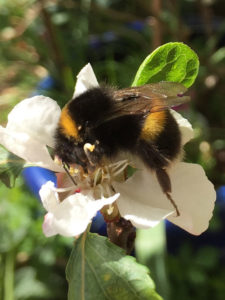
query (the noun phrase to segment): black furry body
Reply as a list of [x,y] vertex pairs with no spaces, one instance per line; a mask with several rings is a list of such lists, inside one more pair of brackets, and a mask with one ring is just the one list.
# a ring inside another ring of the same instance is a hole
[[[76,124],[76,126],[80,128],[79,133],[79,139],[67,136],[61,131],[60,124],[56,132],[56,143],[55,152],[65,163],[76,163],[88,168],[89,161],[83,149],[84,145],[88,143],[95,145],[95,150],[90,154],[91,160],[94,164],[98,165],[103,157],[112,158],[120,151],[128,151],[139,156],[151,169],[163,168],[172,160],[177,156],[180,151],[180,146],[181,142],[180,133],[177,123],[168,110],[165,110],[166,118],[163,130],[160,133],[153,141],[140,138],[145,120],[148,114],[144,113],[123,115],[113,119],[105,120],[115,108],[115,102],[112,97],[111,92],[106,89],[94,88],[82,94],[68,104],[68,112]],[[126,101],[132,101],[127,98]]]
[[[172,204],[176,211],[178,217],[180,213],[177,206],[171,196],[171,182],[166,170],[166,168],[179,154],[181,150],[181,135],[176,121],[171,114],[167,105],[162,106],[161,102],[165,95],[158,99],[158,91],[151,91],[151,85],[149,85],[150,92],[146,96],[140,93],[138,88],[136,89],[123,90],[116,95],[114,92],[105,88],[94,88],[89,90],[72,100],[66,107],[66,113],[62,114],[55,136],[55,154],[66,164],[77,164],[83,167],[85,172],[99,166],[104,162],[104,158],[111,159],[117,155],[120,151],[129,152],[138,156],[151,170],[155,171],[156,176],[163,192]],[[147,131],[145,133],[146,124],[155,112],[150,111],[154,107],[164,107],[157,112],[164,118],[154,119],[153,132],[155,125],[156,131],[153,135]],[[68,118],[76,133],[74,135],[68,127],[63,125]],[[86,144],[90,145],[95,147],[84,150]],[[181,96],[175,94],[175,100]],[[159,124],[160,131],[157,130]],[[150,109],[146,109],[149,105]],[[140,106],[140,103],[145,105]]]

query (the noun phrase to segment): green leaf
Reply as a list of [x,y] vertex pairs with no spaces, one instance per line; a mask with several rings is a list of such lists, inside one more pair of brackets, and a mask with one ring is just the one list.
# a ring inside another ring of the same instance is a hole
[[190,87],[194,82],[197,76],[199,68],[199,62],[197,54],[189,47],[182,43],[176,42],[174,43],[168,43],[164,45],[159,47],[148,56],[143,62],[139,68],[136,75],[132,86],[138,86],[143,85],[149,83],[154,83],[162,81],[178,82],[183,84],[186,87]]
[[128,166],[126,172],[127,170],[127,176],[128,178],[134,175],[138,169],[133,167],[129,165]]
[[4,148],[0,146],[0,181],[2,181],[8,188],[12,188],[15,184],[15,181],[18,176],[23,168],[25,161],[17,156],[9,152]]
[[134,258],[130,256],[126,256],[124,251],[120,248],[109,242],[107,238],[95,234],[87,233],[89,234],[84,233],[76,242],[68,263],[66,271],[67,279],[69,283],[69,287],[68,300],[93,300],[91,299],[105,300],[158,300],[163,299],[156,293],[154,284],[148,273],[148,269],[144,266],[138,264]]

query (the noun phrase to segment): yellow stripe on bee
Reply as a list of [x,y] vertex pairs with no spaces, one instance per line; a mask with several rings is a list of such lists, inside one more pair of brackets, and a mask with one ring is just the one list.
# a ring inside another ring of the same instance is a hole
[[59,122],[60,128],[61,128],[61,132],[67,136],[72,137],[76,139],[78,139],[79,135],[78,133],[78,129],[75,122],[70,115],[68,109],[66,105],[62,110],[61,115]]
[[164,125],[166,120],[166,112],[164,111],[159,111],[161,112],[157,112],[151,113],[149,114],[146,119],[143,127],[141,133],[141,138],[145,140],[153,140],[158,137],[158,136],[162,131],[164,129]]

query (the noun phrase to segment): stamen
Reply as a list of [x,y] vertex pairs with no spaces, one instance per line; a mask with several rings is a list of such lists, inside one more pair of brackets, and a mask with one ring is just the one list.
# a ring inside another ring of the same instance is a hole
[[102,168],[102,182],[104,181],[108,181],[106,180],[110,181],[111,177],[110,170],[108,166],[106,166],[106,168],[105,166],[103,170]]
[[69,186],[71,187],[64,188],[60,188],[52,187],[52,190],[60,193],[61,192],[65,192],[69,191],[74,190],[74,186]]
[[73,176],[80,174],[79,173],[79,169],[71,166],[69,168],[69,173]]
[[62,166],[62,162],[60,158],[57,156],[55,156],[54,159],[54,161],[57,165]]
[[109,165],[109,167],[116,170],[118,168],[122,165],[128,162],[127,160],[122,160],[120,161]]
[[127,166],[128,166],[128,162],[125,162],[127,163],[123,163],[125,164],[119,167],[121,168],[119,169],[115,172],[113,172],[113,176],[115,177],[124,171]]
[[109,186],[107,183],[106,188],[107,196],[110,197],[112,196],[112,194]]
[[76,181],[74,179],[70,173],[69,169],[70,169],[69,165],[68,165],[64,162],[62,162],[63,167],[69,177],[74,184],[75,185],[77,185]]
[[97,182],[99,178],[99,174],[101,170],[102,169],[98,168],[94,176],[94,180],[93,185],[96,186],[97,184]]
[[100,190],[100,198],[104,197],[104,190],[102,185],[98,185],[98,187]]
[[93,166],[96,165],[92,162],[91,158],[90,153],[94,151],[95,147],[96,146],[89,143],[86,143],[83,148],[87,158],[90,164]]
[[[75,164],[71,166],[64,162],[63,161],[63,166],[67,174],[74,184],[78,190],[80,188],[83,190],[91,188],[90,187],[94,188],[95,197],[99,198],[106,197],[110,197],[116,193],[112,185],[114,180],[118,180],[117,176],[123,173],[129,164],[129,160],[122,160],[115,163],[111,163],[111,164],[96,168],[94,171],[88,170],[88,173],[84,171],[81,166]],[[94,145],[86,143],[83,147],[88,159],[92,151],[94,151]],[[72,187],[57,189],[53,189],[58,192],[63,192],[70,191],[74,192],[75,189],[73,185]],[[108,210],[108,214],[114,214],[114,206],[110,206]]]
[[88,143],[87,142],[84,146],[84,148],[85,154],[87,150],[91,152],[93,152],[95,148],[95,145]]
[[109,204],[109,208],[107,210],[108,215],[111,215],[112,214],[114,210],[114,206],[111,204]]

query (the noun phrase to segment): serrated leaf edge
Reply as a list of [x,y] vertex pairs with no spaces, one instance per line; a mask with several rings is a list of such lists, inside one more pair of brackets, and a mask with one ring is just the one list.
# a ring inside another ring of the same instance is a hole
[[[146,273],[146,276],[149,276],[149,271],[147,267],[140,264],[137,261],[134,257],[127,255],[126,254],[124,250],[113,244],[106,238],[101,236],[101,237],[99,235],[91,233],[89,237],[89,238],[92,237],[97,236],[103,239],[104,239],[107,245],[110,249],[112,252],[112,248],[115,253],[116,254],[120,254],[118,253],[120,250],[121,255],[125,255],[124,256],[120,258],[123,258],[128,257],[132,262],[137,264],[144,269],[145,269]],[[124,278],[118,273],[109,266],[107,267],[109,267],[112,273],[113,273],[125,283],[129,288],[132,292],[136,298],[138,300],[143,300],[138,293],[132,286],[130,282],[132,281],[124,280]],[[99,256],[99,254],[91,244],[89,241],[89,247],[93,249],[91,250],[96,253],[96,255],[100,257],[101,259],[105,261],[105,263],[110,264],[110,262],[104,260],[100,254]],[[96,273],[95,272],[91,266],[91,265],[87,258],[86,259],[89,266],[92,270],[94,274]],[[103,292],[104,295],[106,295],[100,284],[99,285],[100,287]],[[97,275],[95,275],[96,279],[97,282],[99,282],[97,279],[98,278]],[[156,292],[155,291],[153,285],[152,291]],[[112,299],[111,296],[110,298],[106,298],[108,299]],[[113,260],[112,263],[114,262]]]

